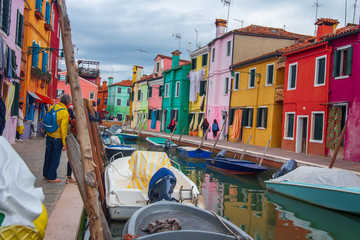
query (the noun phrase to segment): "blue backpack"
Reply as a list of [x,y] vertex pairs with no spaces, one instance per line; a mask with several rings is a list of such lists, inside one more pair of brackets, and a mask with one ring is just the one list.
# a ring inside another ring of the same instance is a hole
[[54,133],[58,128],[59,127],[57,123],[57,112],[61,110],[66,110],[65,108],[61,108],[55,111],[54,109],[56,105],[54,105],[54,107],[49,111],[45,114],[43,121],[43,129],[48,132],[50,133]]

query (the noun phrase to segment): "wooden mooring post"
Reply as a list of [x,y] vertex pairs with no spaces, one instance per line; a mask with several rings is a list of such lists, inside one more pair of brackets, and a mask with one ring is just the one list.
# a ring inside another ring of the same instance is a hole
[[241,156],[240,160],[242,160],[244,156],[249,145],[250,140],[252,137],[252,136],[251,134],[247,142],[243,152]]
[[139,118],[136,125],[135,126],[132,133],[134,134],[137,127],[139,123],[141,118]]
[[205,139],[205,138],[207,135],[210,129],[210,127],[208,127],[204,135],[204,132],[203,135],[202,140],[198,147],[199,148],[201,148]]
[[177,142],[178,147],[179,145],[179,144],[183,135],[184,131],[185,131],[185,127],[184,126],[181,134]]
[[146,120],[142,125],[142,126],[137,135],[140,136],[141,132],[144,128],[145,124],[149,121],[148,120],[147,118]]
[[173,130],[171,133],[170,138],[170,143],[172,140],[172,138],[177,126],[178,122],[176,122]]
[[340,137],[339,135],[339,140],[335,148],[335,151],[332,157],[331,161],[329,165],[329,168],[332,168],[334,164],[339,150],[342,142],[344,138],[344,137],[347,127],[346,123],[344,127],[344,129],[343,127]]
[[212,154],[218,141],[225,126],[225,124],[227,121],[228,114],[226,114],[224,121],[220,130],[219,135],[218,135],[214,144],[212,148],[211,153]]
[[259,166],[261,166],[265,155],[271,141],[272,137],[272,135],[271,135],[269,140],[267,144],[264,152],[259,163]]

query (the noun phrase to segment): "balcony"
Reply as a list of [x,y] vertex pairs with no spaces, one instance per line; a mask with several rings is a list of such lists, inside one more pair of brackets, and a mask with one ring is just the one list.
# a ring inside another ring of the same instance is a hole
[[78,60],[78,73],[80,77],[87,78],[95,78],[99,77],[100,73],[99,67],[100,63],[101,62],[94,61],[82,60]]
[[278,85],[280,86],[276,86],[275,89],[275,95],[274,99],[276,103],[277,102],[283,101],[284,87],[284,85]]

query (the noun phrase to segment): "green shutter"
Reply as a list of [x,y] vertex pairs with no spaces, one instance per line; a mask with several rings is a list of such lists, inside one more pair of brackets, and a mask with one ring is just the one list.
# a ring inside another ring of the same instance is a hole
[[249,126],[252,127],[253,125],[253,108],[251,108],[249,109],[250,121]]
[[2,26],[1,26],[3,31],[4,31],[8,36],[10,32],[10,28],[11,12],[11,0],[4,0],[2,1],[3,3],[2,8],[1,10],[3,15],[2,16]]
[[349,47],[347,50],[346,68],[346,73],[344,74],[349,75],[351,75],[352,71],[352,61],[353,57],[352,59],[353,53],[353,47]]
[[259,108],[257,108],[257,114],[256,123],[256,127],[260,127],[261,125],[261,109]]
[[152,96],[152,87],[149,87],[149,98],[153,97]]
[[235,109],[230,109],[229,124],[230,127],[233,123],[233,121]]
[[200,81],[200,87],[199,92],[199,96],[203,96],[204,94],[204,82],[206,81]]
[[264,119],[264,126],[262,127],[267,128],[267,120],[268,112],[268,108],[264,108],[264,117],[263,115]]
[[18,116],[19,107],[19,103],[20,87],[20,83],[19,83],[15,81],[13,83],[14,87],[15,85],[14,100],[12,106],[11,112],[11,116]]
[[333,71],[332,76],[335,77],[339,76],[340,74],[340,63],[341,51],[335,50],[337,51],[334,51],[333,67]]
[[248,126],[247,119],[248,121],[248,117],[249,109],[245,109],[247,108],[243,109],[242,120],[241,126]]

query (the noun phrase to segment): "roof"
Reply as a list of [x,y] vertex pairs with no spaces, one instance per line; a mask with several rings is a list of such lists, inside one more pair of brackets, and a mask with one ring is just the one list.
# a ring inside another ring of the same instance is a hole
[[320,24],[332,26],[336,24],[339,24],[338,20],[327,18],[320,18],[320,20],[319,18],[315,24],[316,25],[320,25]]
[[347,26],[340,28],[335,31],[335,33],[330,34],[326,35],[326,36],[325,40],[330,41],[328,40],[332,40],[336,38],[342,37],[346,35],[353,34],[360,32],[359,25],[357,24],[347,24]]
[[[155,61],[157,57],[166,58],[171,60],[172,58],[172,57],[160,54],[159,54],[154,58],[154,62]],[[180,59],[179,61],[188,61],[186,60]]]
[[111,86],[124,86],[131,87],[132,85],[132,81],[130,80],[123,80],[123,81],[110,85]]

